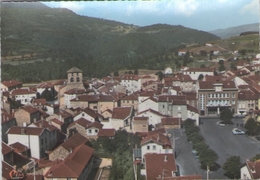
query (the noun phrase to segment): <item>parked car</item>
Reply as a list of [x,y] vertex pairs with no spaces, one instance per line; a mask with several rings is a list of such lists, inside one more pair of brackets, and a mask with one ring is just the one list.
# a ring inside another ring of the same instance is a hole
[[223,121],[219,121],[216,123],[220,126],[226,126],[226,125]]
[[233,134],[236,135],[244,135],[245,133],[245,132],[237,128],[234,128],[232,131]]
[[192,153],[195,157],[197,160],[199,158],[198,153],[196,150],[192,150]]

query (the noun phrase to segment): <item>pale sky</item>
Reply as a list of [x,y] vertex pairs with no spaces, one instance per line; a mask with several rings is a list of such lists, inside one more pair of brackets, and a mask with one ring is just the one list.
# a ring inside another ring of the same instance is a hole
[[255,23],[259,23],[259,0],[153,0],[148,1],[77,1],[79,2],[72,1],[66,2],[62,1],[58,2],[42,2],[49,7],[62,8],[67,8],[80,15],[118,21],[128,24],[132,24],[142,26],[150,25],[160,23],[174,25],[180,25],[191,28],[206,31],[225,28],[247,24]]

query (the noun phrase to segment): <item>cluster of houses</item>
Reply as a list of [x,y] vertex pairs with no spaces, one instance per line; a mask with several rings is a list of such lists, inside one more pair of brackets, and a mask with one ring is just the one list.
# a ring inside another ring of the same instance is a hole
[[[214,68],[192,68],[184,67],[175,75],[170,67],[165,69],[163,81],[159,81],[156,75],[146,75],[126,74],[116,77],[106,77],[102,79],[93,78],[89,81],[83,81],[83,71],[75,67],[67,71],[67,79],[50,82],[44,82],[34,87],[24,87],[22,83],[16,80],[1,81],[2,141],[2,155],[3,179],[20,178],[29,179],[34,176],[38,179],[62,179],[66,178],[79,179],[86,179],[90,173],[93,167],[97,166],[97,160],[93,155],[94,149],[89,146],[90,140],[104,137],[113,138],[116,132],[122,130],[132,133],[138,133],[142,135],[141,148],[134,150],[135,163],[143,163],[145,168],[141,172],[148,179],[201,179],[201,175],[179,176],[174,154],[175,145],[171,141],[166,129],[181,128],[181,123],[187,119],[192,119],[199,126],[199,116],[219,115],[222,109],[227,108],[231,109],[234,114],[250,114],[259,120],[260,90],[260,77],[257,73],[256,65],[243,64],[237,71],[227,71],[223,74],[217,76]],[[47,92],[56,96],[56,101],[48,102],[42,95]],[[31,172],[37,166],[37,175],[28,173],[26,175],[22,172]],[[199,75],[204,77],[198,81]],[[153,166],[153,164],[160,164],[160,166]]]

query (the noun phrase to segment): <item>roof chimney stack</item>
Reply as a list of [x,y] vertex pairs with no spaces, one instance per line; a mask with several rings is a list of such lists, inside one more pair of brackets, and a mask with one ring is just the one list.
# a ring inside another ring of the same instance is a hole
[[164,162],[168,162],[166,161],[168,160],[166,154],[164,157]]

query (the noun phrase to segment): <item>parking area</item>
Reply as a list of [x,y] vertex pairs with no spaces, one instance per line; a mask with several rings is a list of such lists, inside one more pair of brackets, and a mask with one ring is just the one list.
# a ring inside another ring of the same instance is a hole
[[[244,123],[243,118],[238,118],[233,120],[234,125],[221,126],[216,123],[220,120],[217,118],[211,118],[207,119],[202,119],[202,123],[200,126],[200,132],[203,136],[207,144],[218,154],[219,158],[217,162],[221,167],[225,162],[227,158],[234,155],[242,157],[241,158],[242,163],[254,156],[256,154],[260,153],[260,142],[252,138],[245,135],[234,135],[231,130],[238,127],[242,130],[246,130],[242,127],[239,126]],[[176,163],[179,167],[180,171],[180,175],[189,175],[198,174],[202,175],[203,179],[206,179],[207,176],[206,171],[201,169],[199,159],[196,159],[192,152],[192,144],[188,142],[185,134],[185,130],[174,129],[169,131],[169,132],[174,134],[174,137],[172,137],[173,144],[177,145],[176,146]],[[228,179],[224,175],[224,170],[221,168],[218,171],[209,173],[209,179]]]
[[[256,154],[260,153],[260,142],[248,136],[244,135],[234,135],[232,132],[233,129],[238,127],[240,129],[245,131],[245,129],[240,125],[245,123],[242,118],[233,119],[234,124],[232,125],[221,126],[216,123],[220,120],[217,118],[211,118],[209,119],[203,119],[200,128],[201,133],[206,141],[206,142],[210,147],[212,149],[218,154],[219,158],[217,162],[221,166],[225,163],[227,158],[234,155],[236,156],[240,156],[242,163],[243,163],[248,159],[252,158]],[[221,167],[217,172],[211,172],[211,178],[226,178],[223,176],[224,172]]]

